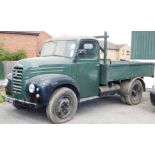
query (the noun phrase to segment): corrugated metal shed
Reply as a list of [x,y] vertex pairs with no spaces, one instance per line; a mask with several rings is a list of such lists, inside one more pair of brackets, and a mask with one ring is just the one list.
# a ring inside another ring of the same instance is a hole
[[155,31],[132,31],[132,35],[131,48],[131,58],[134,59],[155,59]]

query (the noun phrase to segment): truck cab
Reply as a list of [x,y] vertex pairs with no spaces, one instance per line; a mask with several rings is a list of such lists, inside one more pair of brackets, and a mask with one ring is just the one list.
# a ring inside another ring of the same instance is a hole
[[[65,37],[49,39],[44,45],[39,56],[41,57],[25,59],[18,61],[14,67],[13,72],[7,76],[6,91],[8,96],[7,101],[12,103],[16,108],[20,109],[26,107],[46,107],[46,112],[47,116],[52,123],[63,123],[72,119],[75,114],[81,98],[84,98],[96,96],[103,96],[107,94],[112,94],[119,93],[123,102],[134,105],[140,103],[143,89],[145,91],[145,85],[142,79],[145,76],[153,76],[153,71],[154,69],[152,64],[129,63],[130,62],[122,63],[114,63],[108,62],[106,57],[107,45],[107,32],[104,36],[88,37]],[[97,38],[104,37],[104,47],[101,47],[97,39]],[[104,52],[104,60],[100,60],[100,51]],[[138,69],[138,72],[133,70]]]

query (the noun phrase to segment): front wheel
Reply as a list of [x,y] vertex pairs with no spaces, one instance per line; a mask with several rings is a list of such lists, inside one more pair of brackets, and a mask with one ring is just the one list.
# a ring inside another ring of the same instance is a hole
[[47,116],[52,123],[56,123],[58,124],[66,122],[72,119],[75,114],[77,110],[77,107],[78,103],[77,98],[75,94],[71,89],[64,87],[56,90],[52,96],[47,107],[46,108],[46,112]]

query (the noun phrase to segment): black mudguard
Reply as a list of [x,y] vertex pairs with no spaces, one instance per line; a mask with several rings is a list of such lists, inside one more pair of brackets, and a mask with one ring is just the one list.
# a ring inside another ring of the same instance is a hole
[[[48,74],[44,75],[39,75],[30,79],[27,84],[26,89],[26,97],[29,102],[34,102],[38,104],[38,106],[44,106],[48,104],[51,97],[53,93],[57,88],[62,87],[68,87],[72,89],[76,94],[78,99],[80,98],[80,91],[78,86],[74,79],[68,76],[59,74]],[[29,89],[29,84],[32,83],[36,86],[34,87],[39,88],[39,91],[37,93],[37,88],[36,91],[34,93],[30,93],[28,89]],[[41,97],[37,99],[36,96],[36,94],[39,94],[40,96]]]

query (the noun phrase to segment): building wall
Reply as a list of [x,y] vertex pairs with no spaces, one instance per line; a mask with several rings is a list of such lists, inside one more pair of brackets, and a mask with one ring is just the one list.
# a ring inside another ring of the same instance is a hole
[[119,60],[123,59],[124,60],[128,60],[126,61],[130,60],[131,56],[131,50],[129,46],[127,45],[125,45],[121,47],[118,51],[119,54],[118,59]]
[[35,35],[18,34],[14,34],[0,33],[0,45],[9,50],[10,52],[14,52],[18,50],[19,49],[25,50],[26,52],[27,57],[35,57],[39,54],[38,53],[46,39],[50,38],[50,34],[49,36],[46,32],[42,31],[39,36]]
[[[110,60],[114,61],[118,60],[118,54],[119,56],[118,51],[114,50],[108,50],[107,53],[107,59],[112,59]],[[101,52],[100,57],[102,59],[104,59],[104,55],[103,52]]]
[[[120,48],[121,49],[115,50],[108,50],[107,53],[107,59],[111,59],[113,61],[118,61],[122,59],[123,60],[128,60],[126,61],[130,60],[131,52],[131,50],[129,46],[127,45],[125,45]],[[103,59],[104,58],[104,54],[101,52],[100,58]]]
[[114,50],[108,50],[107,59],[112,59],[110,60],[114,61],[118,59],[118,51]]
[[10,51],[11,52],[17,51],[19,49],[25,50],[26,52],[27,57],[32,57],[36,56],[37,46],[37,36],[33,35],[25,35],[21,34],[23,35],[17,34],[10,34],[0,33],[0,41],[3,46],[4,47]]

